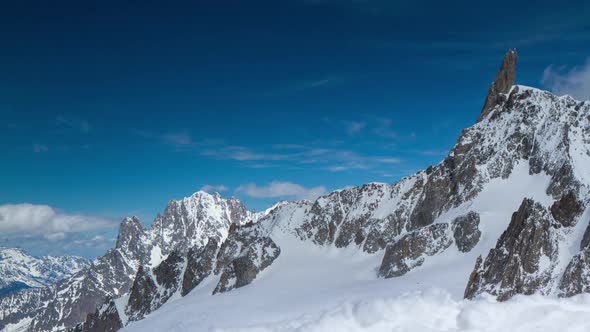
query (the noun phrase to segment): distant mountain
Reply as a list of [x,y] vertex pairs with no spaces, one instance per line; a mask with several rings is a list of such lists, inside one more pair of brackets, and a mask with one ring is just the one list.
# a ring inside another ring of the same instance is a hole
[[0,247],[0,296],[19,290],[47,286],[72,275],[77,272],[89,266],[90,262],[85,258],[74,256],[46,256],[38,258],[30,255],[18,248],[4,248]]
[[[282,325],[285,330],[307,330],[284,323],[295,316],[309,317],[347,301],[371,299],[434,287],[446,289],[455,299],[472,299],[486,293],[501,301],[522,293],[566,297],[590,291],[590,230],[587,206],[590,199],[590,103],[515,84],[516,51],[508,51],[488,93],[476,124],[463,130],[456,143],[444,160],[393,184],[375,183],[335,191],[311,201],[282,202],[261,213],[249,212],[239,200],[200,192],[178,201],[172,201],[146,230],[136,218],[126,218],[121,225],[116,247],[73,276],[48,287],[17,292],[0,299],[0,327],[7,331],[114,331],[124,328],[129,331],[172,331],[229,329],[270,323]],[[344,315],[362,309],[345,306]],[[369,320],[354,323],[371,325]]]

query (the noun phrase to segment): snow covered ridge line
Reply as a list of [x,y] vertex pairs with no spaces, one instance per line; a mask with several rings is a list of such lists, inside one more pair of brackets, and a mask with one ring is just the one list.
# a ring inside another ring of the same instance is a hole
[[[179,201],[171,201],[149,228],[144,229],[137,218],[126,218],[122,223],[116,247],[97,259],[90,268],[48,288],[15,294],[0,300],[0,329],[18,325],[25,331],[59,331],[76,326],[75,331],[114,331],[127,325],[130,330],[178,330],[185,326],[194,330],[256,325],[292,320],[301,315],[313,315],[335,307],[339,303],[386,295],[394,298],[410,290],[434,287],[449,289],[454,301],[491,294],[504,301],[518,294],[573,295],[590,291],[590,246],[589,213],[590,155],[587,147],[590,128],[590,104],[552,95],[543,91],[514,85],[516,52],[507,53],[496,79],[492,84],[477,123],[463,131],[452,150],[442,162],[392,184],[373,183],[332,192],[313,201],[282,202],[261,214],[250,213],[238,200],[200,192]],[[182,325],[190,317],[200,324]]]
[[47,286],[72,275],[90,265],[90,261],[81,257],[67,255],[58,257],[46,256],[38,258],[30,255],[18,248],[6,248],[0,247],[0,296],[2,296],[18,290]]

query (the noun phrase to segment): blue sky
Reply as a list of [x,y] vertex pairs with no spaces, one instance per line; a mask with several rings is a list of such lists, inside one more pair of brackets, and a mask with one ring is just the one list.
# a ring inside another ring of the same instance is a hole
[[162,5],[152,1],[104,2],[61,1],[57,3],[26,1],[4,4],[0,17],[0,145],[2,168],[0,175],[0,245],[21,245],[35,254],[68,252],[93,257],[112,245],[119,219],[127,215],[138,215],[147,225],[169,200],[181,198],[201,189],[221,190],[223,195],[240,197],[250,209],[262,210],[276,200],[312,197],[326,191],[373,181],[390,182],[440,161],[464,127],[470,126],[478,116],[488,87],[506,50],[513,47],[519,51],[517,82],[589,99],[590,5],[584,2],[496,3],[415,1],[411,4],[376,0],[296,1],[188,1]]

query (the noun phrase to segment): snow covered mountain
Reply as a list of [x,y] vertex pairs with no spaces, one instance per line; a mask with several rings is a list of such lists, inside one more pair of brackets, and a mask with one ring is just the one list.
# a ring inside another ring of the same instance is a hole
[[31,256],[22,250],[17,248],[0,248],[0,296],[17,290],[47,286],[72,275],[77,272],[87,267],[90,263],[87,259],[75,256],[46,256],[39,258]]
[[[17,292],[0,300],[1,327],[5,331],[59,331],[71,328],[82,331],[172,331],[225,329],[278,330],[313,330],[351,318],[357,326],[371,326],[375,313],[389,301],[408,292],[437,288],[433,298],[448,305],[450,318],[459,315],[463,307],[487,305],[481,299],[507,300],[525,294],[567,297],[590,291],[590,234],[588,205],[590,182],[590,154],[588,147],[590,124],[590,103],[515,84],[516,51],[508,51],[489,91],[476,124],[464,130],[444,161],[392,184],[375,183],[336,191],[312,201],[282,202],[262,213],[251,213],[238,200],[200,192],[182,200],[172,201],[147,230],[134,217],[123,220],[116,247],[69,279],[43,289]],[[413,297],[413,305],[390,304],[387,315],[404,316],[404,310],[418,309],[422,296]],[[434,317],[432,327],[458,331],[457,321],[436,325]],[[474,299],[473,305],[460,302],[463,298]],[[344,310],[344,318],[332,310]],[[474,326],[464,323],[466,331]]]

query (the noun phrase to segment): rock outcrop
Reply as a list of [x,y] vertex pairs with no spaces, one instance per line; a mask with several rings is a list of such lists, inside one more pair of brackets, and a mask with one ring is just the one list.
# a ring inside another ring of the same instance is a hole
[[124,325],[119,316],[115,302],[111,298],[104,305],[99,308],[94,313],[87,315],[86,321],[69,330],[69,332],[115,332],[122,328]]
[[478,213],[471,211],[469,213],[463,216],[458,217],[454,220],[452,224],[453,228],[453,237],[456,244],[460,252],[468,252],[472,250],[477,244],[481,236],[481,232],[479,229],[480,218]]
[[482,110],[478,119],[478,122],[485,118],[494,108],[502,103],[506,100],[507,94],[515,83],[516,73],[517,55],[516,50],[510,50],[505,55],[499,70],[495,79],[489,88]]
[[479,259],[470,277],[465,293],[465,297],[470,299],[483,292],[495,295],[501,300],[505,300],[516,294],[532,294],[536,292],[547,293],[553,266],[558,254],[558,241],[555,230],[562,226],[552,219],[546,208],[530,199],[525,199],[518,210],[513,214],[508,228],[501,236],[495,248],[490,251],[485,260]]
[[398,277],[423,264],[426,256],[432,256],[445,250],[453,243],[449,224],[445,223],[438,223],[413,231],[403,236],[397,241],[392,244],[387,246],[382,263],[379,269],[379,276],[387,278]]

